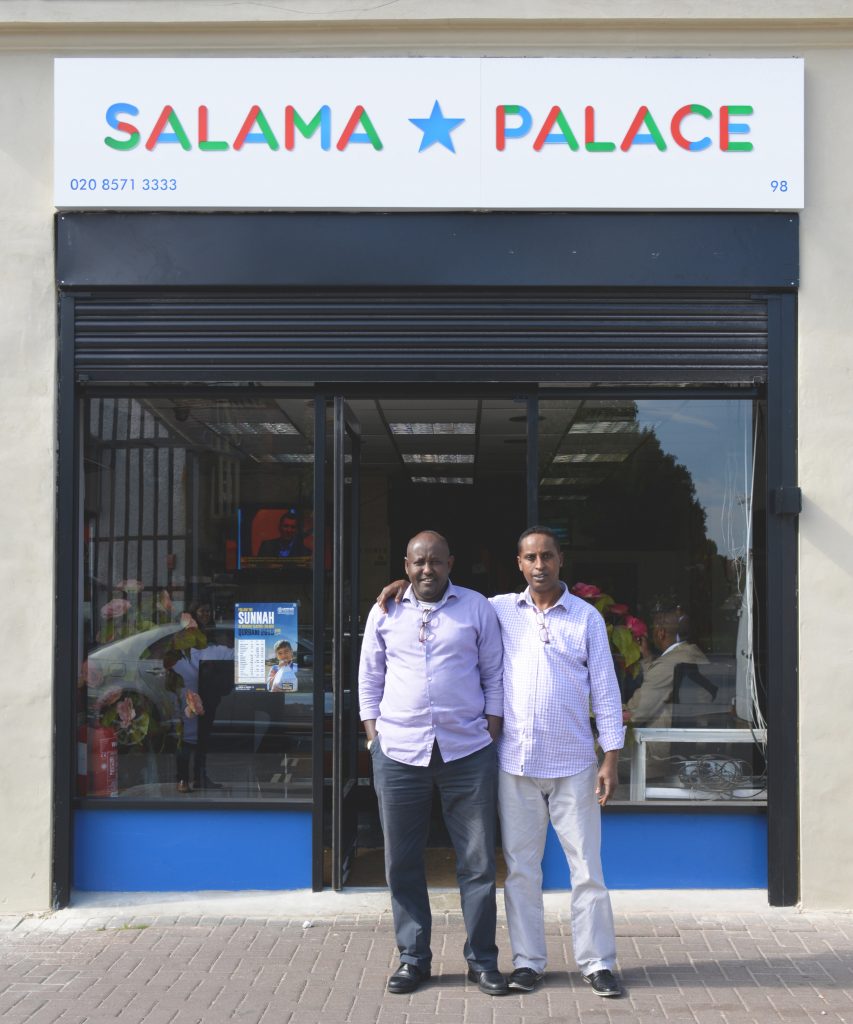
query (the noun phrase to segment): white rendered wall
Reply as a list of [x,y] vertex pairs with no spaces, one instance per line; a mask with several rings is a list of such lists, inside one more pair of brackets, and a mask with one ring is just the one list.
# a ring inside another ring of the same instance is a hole
[[[0,492],[7,498],[0,507],[0,648],[7,656],[0,684],[0,911],[45,909],[50,905],[56,345],[51,189],[52,57],[66,55],[335,54],[523,54],[643,56],[804,56],[806,63],[806,143],[807,205],[801,221],[802,283],[799,299],[799,461],[805,504],[800,523],[800,727],[802,897],[805,906],[853,909],[853,797],[847,753],[853,731],[853,626],[853,476],[846,465],[853,443],[851,331],[853,327],[853,142],[846,127],[846,102],[853,89],[853,7],[848,0],[722,0],[714,5],[683,0],[585,0],[493,0],[401,0],[396,4],[367,0],[313,0],[255,3],[220,0],[114,2],[110,0],[5,0],[0,6],[0,298],[0,362],[2,373]],[[64,683],[74,686],[74,666],[69,666]]]
[[48,125],[53,99],[48,59],[39,60],[40,74],[30,57],[1,54],[0,59],[0,273],[0,475],[0,538],[0,649],[4,652],[0,679],[0,912],[49,906],[52,773],[53,583],[54,576],[56,359],[55,290],[53,282],[52,147]]

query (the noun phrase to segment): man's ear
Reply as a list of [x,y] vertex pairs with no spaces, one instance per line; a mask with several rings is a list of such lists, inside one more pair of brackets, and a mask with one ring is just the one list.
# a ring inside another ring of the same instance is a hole
[[453,555],[449,555],[448,558],[448,572],[452,571],[453,565],[455,560]]

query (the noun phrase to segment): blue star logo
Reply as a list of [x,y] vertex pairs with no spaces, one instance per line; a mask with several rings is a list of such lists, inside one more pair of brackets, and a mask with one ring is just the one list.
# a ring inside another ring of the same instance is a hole
[[429,118],[409,118],[410,122],[422,131],[423,135],[418,152],[422,152],[437,142],[453,153],[456,153],[451,136],[451,132],[464,122],[465,118],[447,118],[443,114],[439,103],[436,99]]

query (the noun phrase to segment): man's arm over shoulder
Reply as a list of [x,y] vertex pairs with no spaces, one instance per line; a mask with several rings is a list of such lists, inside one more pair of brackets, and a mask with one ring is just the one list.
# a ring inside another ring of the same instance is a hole
[[479,619],[478,656],[481,684],[484,694],[486,715],[503,718],[503,647],[500,627],[497,615],[489,600],[477,594],[476,603]]
[[386,659],[385,644],[378,627],[385,615],[378,606],[374,606],[369,613],[366,624],[362,644],[359,669],[359,690],[360,720],[365,721],[379,718],[379,706],[384,693],[386,669]]
[[603,618],[597,610],[590,608],[587,624],[587,660],[590,682],[592,709],[595,715],[601,749],[606,752],[621,749],[624,743],[621,696],[615,673],[606,626]]

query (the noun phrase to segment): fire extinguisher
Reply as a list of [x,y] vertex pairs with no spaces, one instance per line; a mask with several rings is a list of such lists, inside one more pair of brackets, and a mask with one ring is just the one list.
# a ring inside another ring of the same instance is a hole
[[102,797],[116,797],[118,793],[118,756],[116,731],[109,727],[99,726],[90,730],[89,734],[91,755],[90,760],[90,795]]

